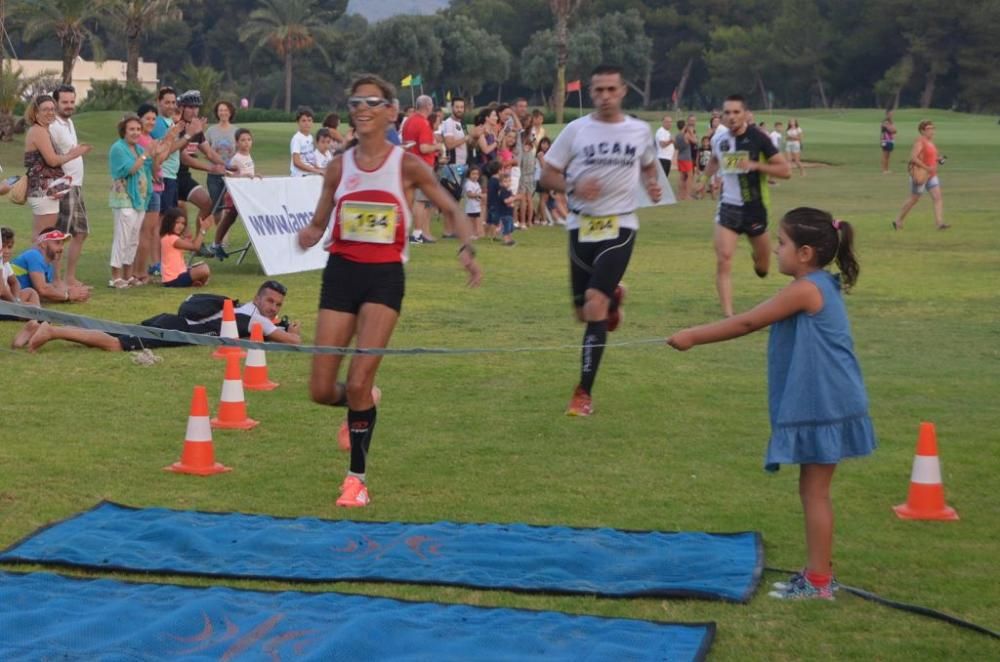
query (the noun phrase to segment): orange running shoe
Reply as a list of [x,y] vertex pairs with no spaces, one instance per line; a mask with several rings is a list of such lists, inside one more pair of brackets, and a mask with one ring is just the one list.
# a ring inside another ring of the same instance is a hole
[[336,501],[337,506],[350,508],[367,506],[370,502],[368,491],[366,485],[355,476],[347,476],[342,484],[340,497]]
[[578,385],[574,392],[566,412],[570,416],[580,416],[585,417],[591,415],[592,411],[592,401],[591,396],[587,393]]
[[613,293],[613,299],[615,303],[613,310],[609,310],[607,321],[607,328],[608,332],[613,332],[620,326],[624,318],[623,306],[627,292],[627,288],[620,282],[616,287]]
[[[339,449],[345,452],[349,452],[351,448],[351,443],[349,427],[345,417],[338,430],[337,438]],[[373,385],[372,390],[372,397],[376,407],[380,402],[382,393],[379,387]]]

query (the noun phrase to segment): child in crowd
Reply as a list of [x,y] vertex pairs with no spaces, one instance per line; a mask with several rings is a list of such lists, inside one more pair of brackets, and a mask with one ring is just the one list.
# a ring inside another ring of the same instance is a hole
[[707,174],[707,169],[712,157],[710,136],[702,136],[697,156],[698,182],[693,198],[699,199],[703,197],[706,190],[707,189],[711,198],[715,200],[715,193],[710,181],[710,177]]
[[[251,153],[253,145],[253,137],[250,130],[242,128],[235,132],[236,152],[227,164],[229,168],[228,177],[252,178],[256,177],[255,166]],[[223,214],[215,233],[215,241],[209,245],[209,249],[218,259],[223,260],[228,257],[225,247],[225,239],[229,230],[235,222],[238,216],[236,208],[230,193],[226,192],[222,204]]]
[[21,288],[17,278],[10,263],[13,254],[15,234],[13,228],[3,227],[0,230],[0,241],[2,241],[2,250],[0,250],[0,300],[35,306],[40,306],[39,294],[32,288]]
[[481,172],[478,165],[472,165],[469,170],[468,177],[464,183],[463,189],[465,200],[465,212],[469,219],[473,227],[473,240],[483,235],[483,231],[481,215],[482,207],[482,189],[480,183]]
[[551,139],[544,137],[539,141],[536,156],[536,172],[535,177],[536,189],[539,194],[539,200],[536,214],[536,218],[548,225],[558,224],[565,225],[565,220],[568,214],[564,198],[560,200],[560,194],[543,189],[540,185],[541,174],[545,164],[545,154],[551,146]]
[[530,132],[535,150],[537,151],[538,146],[540,142],[546,135],[546,131],[544,127],[544,115],[541,110],[536,109],[531,112],[531,128]]
[[[805,518],[807,561],[805,568],[785,582],[777,582],[770,596],[781,599],[832,599],[837,586],[832,573],[833,517],[830,487],[834,472],[841,459],[872,454],[877,444],[868,409],[868,399],[853,344],[842,291],[848,291],[856,281],[860,270],[853,251],[853,228],[848,222],[835,220],[828,212],[805,207],[789,210],[780,223],[776,252],[780,272],[795,279],[775,296],[747,312],[714,323],[682,330],[669,337],[666,343],[678,350],[739,337],[767,326],[772,326],[768,349],[768,381],[771,434],[765,461],[766,470],[775,471],[783,464],[800,464],[799,492]],[[835,259],[840,271],[836,277],[823,269]]]
[[210,269],[206,263],[197,263],[187,266],[185,262],[183,250],[197,252],[204,242],[204,238],[213,221],[211,215],[199,219],[199,229],[193,239],[186,234],[187,220],[184,210],[175,207],[165,211],[161,220],[160,234],[162,285],[166,287],[178,288],[183,287],[202,287],[210,278]]
[[335,142],[331,129],[323,127],[317,132],[315,140],[315,149],[309,158],[311,164],[320,169],[325,171],[326,167],[333,159],[335,155]]
[[488,225],[487,232],[494,241],[499,229],[505,245],[510,246],[516,245],[511,236],[513,229],[513,222],[512,209],[514,196],[510,189],[510,166],[495,161],[486,166],[489,177],[487,200],[488,206]]
[[534,217],[533,196],[536,185],[535,178],[536,162],[535,149],[531,130],[522,131],[519,158],[519,166],[520,174],[516,197],[517,227],[528,227],[534,223]]

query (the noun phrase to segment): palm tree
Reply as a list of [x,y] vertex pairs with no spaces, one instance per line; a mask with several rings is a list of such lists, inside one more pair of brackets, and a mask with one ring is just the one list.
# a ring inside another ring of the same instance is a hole
[[181,18],[182,12],[177,6],[177,0],[104,0],[103,4],[104,12],[113,27],[125,34],[127,49],[126,75],[127,83],[140,83],[138,75],[138,63],[140,56],[140,49],[144,36],[151,30],[168,20]]
[[84,43],[89,40],[94,51],[95,59],[101,59],[103,55],[101,41],[89,27],[100,17],[103,0],[37,0],[33,2],[21,2],[18,7],[18,13],[24,17],[24,39],[31,41],[43,36],[55,35],[61,45],[62,55],[62,82],[71,85],[73,68]]
[[252,57],[260,48],[267,47],[284,61],[285,77],[285,92],[284,105],[286,113],[291,111],[291,99],[294,55],[315,49],[322,55],[327,65],[331,64],[330,56],[322,42],[332,41],[335,31],[331,26],[346,8],[347,0],[336,0],[324,2],[317,0],[259,0],[259,6],[251,12],[247,22],[239,31],[240,41],[253,43]]
[[570,18],[580,6],[581,0],[549,0],[550,9],[555,19],[555,31],[557,46],[557,72],[554,99],[554,104],[556,116],[556,122],[562,124],[564,117],[564,106],[566,93],[565,89],[566,85],[565,74],[569,55],[568,46],[569,42],[568,23]]

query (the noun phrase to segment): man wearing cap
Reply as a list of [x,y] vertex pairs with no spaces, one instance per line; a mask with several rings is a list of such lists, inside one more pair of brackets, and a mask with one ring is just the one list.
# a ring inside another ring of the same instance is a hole
[[[180,95],[178,101],[181,111],[181,121],[185,126],[184,136],[188,139],[180,155],[180,166],[177,173],[178,199],[182,202],[189,202],[197,206],[201,218],[212,214],[213,206],[211,197],[206,189],[195,180],[191,174],[190,169],[200,170],[211,174],[226,175],[226,165],[224,161],[209,144],[203,132],[207,121],[199,116],[199,109],[204,104],[199,90],[189,90]],[[199,151],[208,159],[207,163],[198,157]]]
[[[15,337],[13,348],[26,348],[33,353],[52,340],[63,340],[107,351],[139,351],[144,349],[187,345],[182,342],[143,338],[121,334],[111,334],[100,331],[66,326],[59,327],[33,320],[27,323]],[[287,290],[284,285],[274,280],[267,280],[259,288],[253,300],[236,308],[237,324],[241,337],[246,338],[253,323],[260,324],[266,341],[296,345],[301,344],[301,331],[299,322],[288,323],[287,318],[279,323],[274,322],[282,308]],[[179,315],[162,314],[141,322],[142,326],[170,329],[209,335],[218,335],[221,323],[221,314],[197,321],[186,320]]]
[[29,288],[37,292],[42,301],[51,302],[83,302],[89,300],[90,288],[80,285],[69,285],[56,279],[55,267],[62,255],[65,241],[72,237],[51,226],[41,230],[36,240],[36,246],[25,251],[11,261],[11,266],[20,286],[23,291]]

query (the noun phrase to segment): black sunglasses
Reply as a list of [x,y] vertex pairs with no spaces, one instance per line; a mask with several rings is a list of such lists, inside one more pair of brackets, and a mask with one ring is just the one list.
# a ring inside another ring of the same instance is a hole
[[282,284],[277,281],[273,280],[268,280],[262,284],[261,289],[269,289],[274,291],[283,296],[285,296],[287,292],[287,288]]
[[389,101],[384,98],[375,96],[363,97],[356,96],[348,98],[347,105],[352,110],[356,110],[360,108],[364,105],[371,109],[389,105]]

